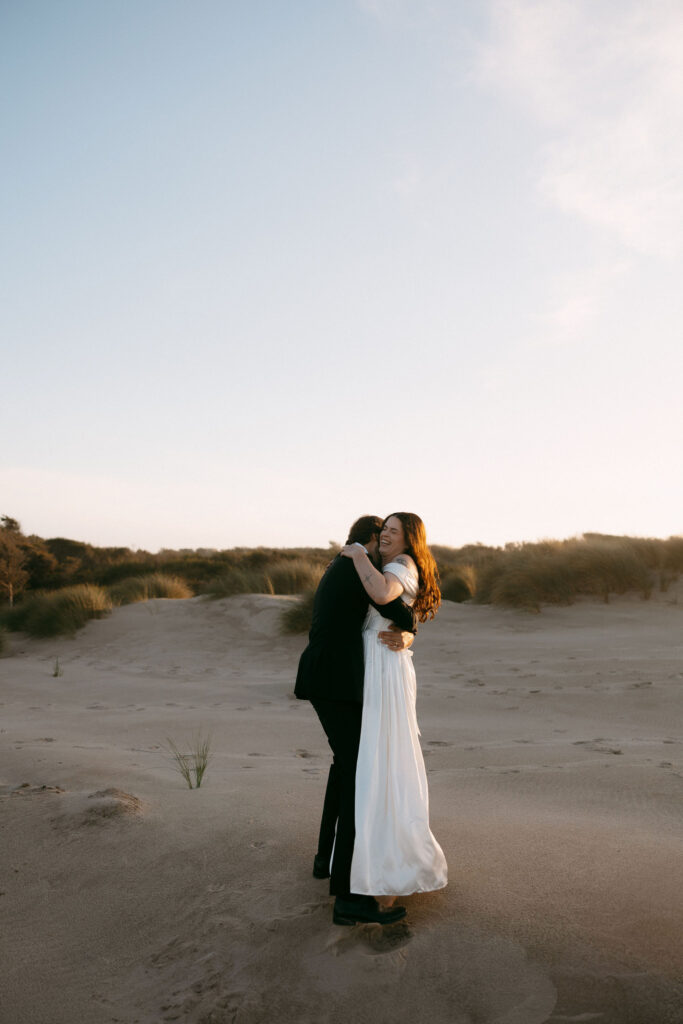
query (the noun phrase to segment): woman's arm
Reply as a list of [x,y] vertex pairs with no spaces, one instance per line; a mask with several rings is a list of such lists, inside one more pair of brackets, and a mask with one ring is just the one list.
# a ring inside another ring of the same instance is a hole
[[373,601],[380,605],[384,605],[398,597],[403,593],[404,588],[397,578],[391,574],[385,576],[375,568],[363,548],[357,544],[352,544],[342,547],[341,555],[352,559],[357,572],[364,588]]

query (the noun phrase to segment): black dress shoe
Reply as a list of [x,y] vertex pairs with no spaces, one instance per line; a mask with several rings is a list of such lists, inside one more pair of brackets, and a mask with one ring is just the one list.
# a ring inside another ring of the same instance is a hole
[[366,923],[393,924],[406,916],[406,908],[402,906],[393,906],[386,910],[382,910],[376,900],[370,896],[363,896],[357,899],[349,900],[337,897],[334,904],[333,919],[334,924],[341,925],[354,925],[358,923]]
[[313,876],[318,879],[326,879],[330,877],[330,872],[329,867],[330,861],[330,857],[320,856],[322,855],[316,855],[314,859]]

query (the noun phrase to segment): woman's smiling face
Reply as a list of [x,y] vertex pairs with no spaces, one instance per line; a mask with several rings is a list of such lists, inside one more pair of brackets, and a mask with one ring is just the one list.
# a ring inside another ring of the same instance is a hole
[[400,519],[395,516],[390,516],[384,524],[380,533],[379,544],[379,550],[382,561],[385,564],[406,550],[403,526]]

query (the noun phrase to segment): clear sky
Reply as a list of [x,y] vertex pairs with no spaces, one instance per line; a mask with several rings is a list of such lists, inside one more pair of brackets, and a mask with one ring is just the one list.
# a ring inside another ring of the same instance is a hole
[[408,510],[423,516],[431,542],[453,545],[568,536],[587,531],[663,536],[683,532],[683,7],[679,0],[94,0],[3,0],[0,4],[1,202],[0,512],[18,518],[26,532],[144,548],[324,545],[360,514]]

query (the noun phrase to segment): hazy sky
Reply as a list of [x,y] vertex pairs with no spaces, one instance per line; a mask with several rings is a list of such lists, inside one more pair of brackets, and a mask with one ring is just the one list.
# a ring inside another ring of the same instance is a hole
[[683,5],[677,0],[82,0],[0,0],[2,229],[0,512],[19,518],[26,532],[135,547],[327,544],[360,513],[418,512],[435,544],[493,543],[594,531],[660,536],[683,532]]

